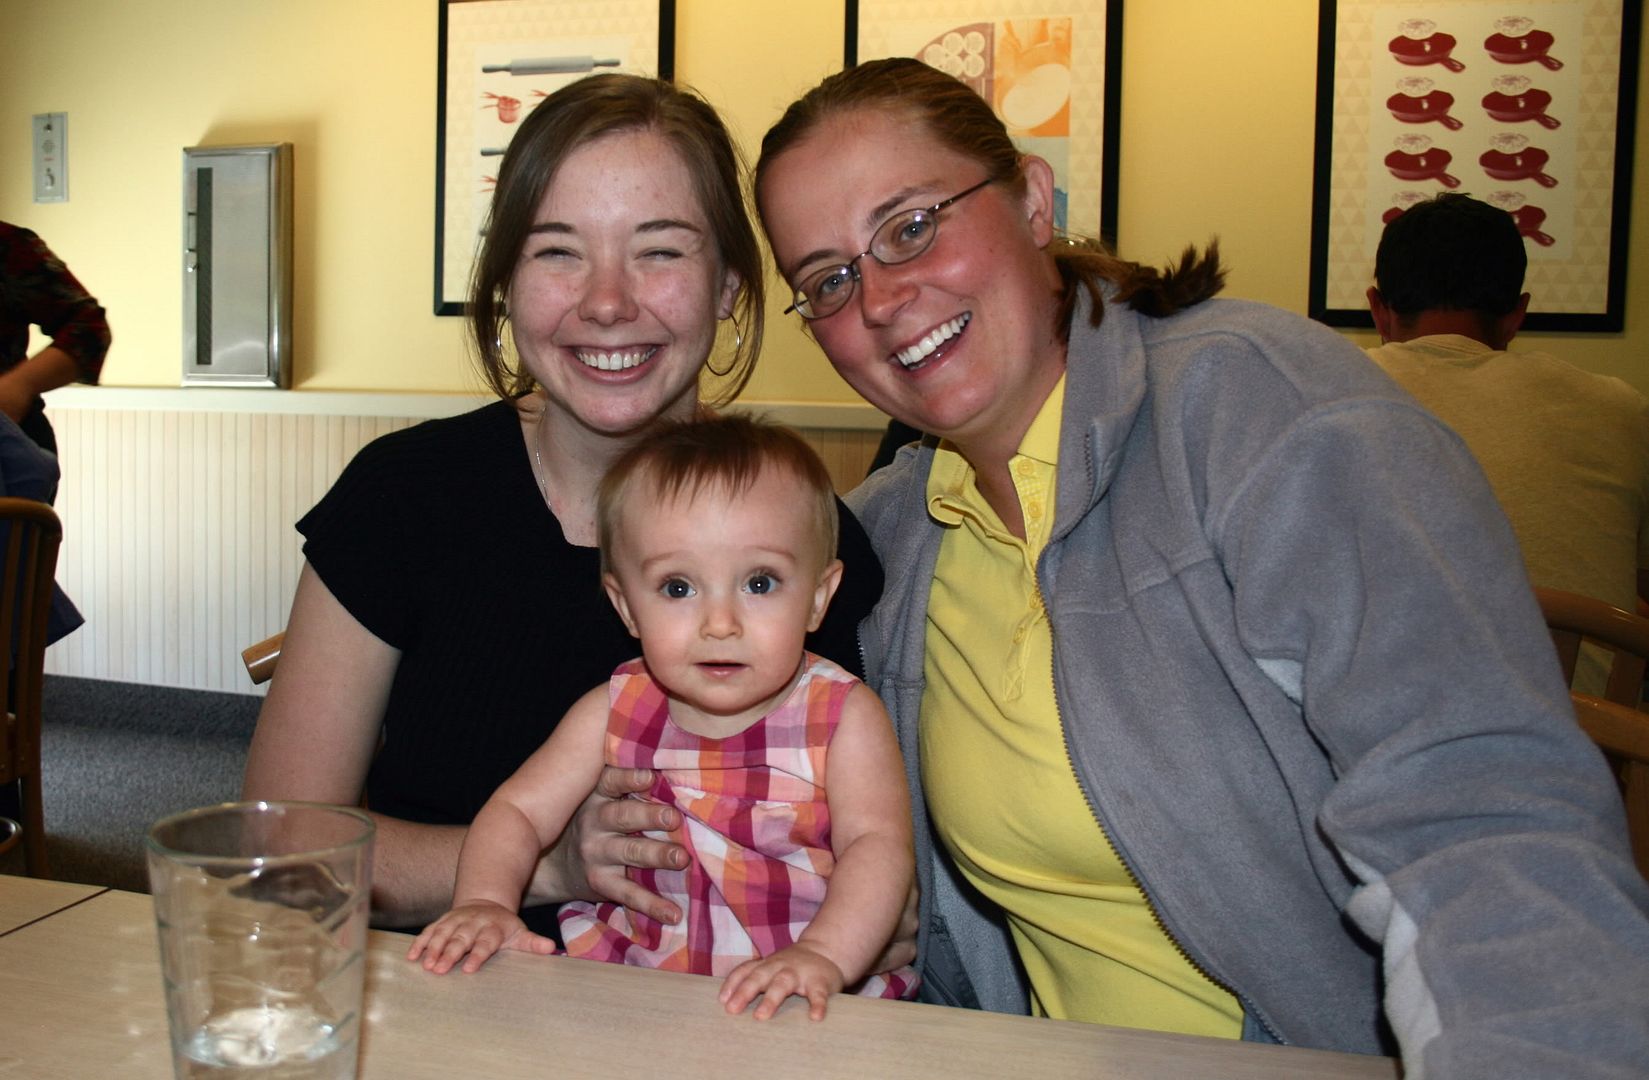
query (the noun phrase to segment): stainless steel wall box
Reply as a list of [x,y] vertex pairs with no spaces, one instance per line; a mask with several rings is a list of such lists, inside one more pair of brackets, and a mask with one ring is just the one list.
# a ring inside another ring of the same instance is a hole
[[292,321],[292,143],[185,148],[183,152],[183,384],[286,387],[290,384]]

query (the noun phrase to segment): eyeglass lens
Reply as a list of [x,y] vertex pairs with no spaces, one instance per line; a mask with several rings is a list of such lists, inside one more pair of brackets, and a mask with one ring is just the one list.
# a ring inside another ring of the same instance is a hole
[[818,319],[834,313],[850,299],[860,275],[858,265],[867,254],[883,265],[897,265],[914,259],[926,251],[937,237],[939,211],[991,183],[994,178],[986,179],[930,207],[908,210],[884,221],[872,235],[868,249],[844,264],[823,269],[812,275],[797,287],[792,308],[807,319]]

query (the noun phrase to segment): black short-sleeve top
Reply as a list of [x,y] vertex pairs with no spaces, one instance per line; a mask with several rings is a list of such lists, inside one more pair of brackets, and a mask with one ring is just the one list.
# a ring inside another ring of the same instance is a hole
[[[468,824],[490,794],[542,743],[575,699],[607,680],[616,666],[640,653],[601,588],[597,550],[568,544],[535,483],[513,403],[500,401],[461,416],[431,421],[378,438],[359,452],[324,498],[298,524],[308,562],[344,608],[370,632],[402,652],[383,719],[383,743],[368,772],[366,801],[378,813],[426,824]],[[881,595],[882,570],[858,521],[840,505],[843,581],[820,629],[808,638],[808,648],[856,673],[863,673],[855,628]]]

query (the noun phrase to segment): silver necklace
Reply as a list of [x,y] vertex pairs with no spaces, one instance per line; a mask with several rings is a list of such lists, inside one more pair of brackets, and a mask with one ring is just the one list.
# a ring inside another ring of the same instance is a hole
[[548,494],[546,474],[542,461],[541,452],[542,436],[540,432],[545,421],[544,412],[540,412],[534,423],[531,441],[534,464],[533,475],[546,506],[554,513],[554,507]]
[[534,477],[540,490],[546,506],[554,513],[554,508],[547,491],[547,487],[545,479],[540,450],[536,443],[533,448],[535,465]]

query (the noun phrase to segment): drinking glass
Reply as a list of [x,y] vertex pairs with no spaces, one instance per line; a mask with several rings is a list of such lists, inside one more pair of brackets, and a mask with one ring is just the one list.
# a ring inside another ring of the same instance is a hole
[[359,809],[298,802],[243,802],[195,809],[159,820],[147,833],[147,858],[160,947],[175,1075],[178,1079],[243,1077],[352,1079],[356,1073],[362,1005],[374,822]]

